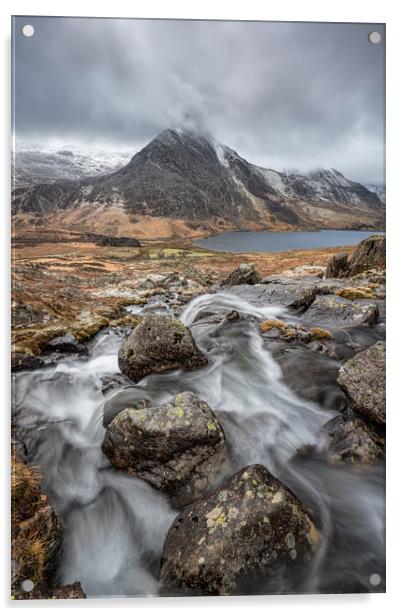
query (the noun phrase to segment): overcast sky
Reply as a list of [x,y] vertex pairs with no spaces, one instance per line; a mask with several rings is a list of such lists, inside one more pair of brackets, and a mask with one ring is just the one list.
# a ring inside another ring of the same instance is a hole
[[[232,147],[251,162],[281,170],[285,167],[309,168],[336,167],[349,177],[364,182],[384,182],[384,39],[377,46],[368,42],[368,33],[375,30],[384,35],[384,27],[365,24],[317,24],[214,22],[53,18],[20,18],[15,19],[15,132],[17,140],[45,145],[49,142],[94,147],[124,148],[136,152],[164,128],[182,126],[208,131],[219,141]],[[19,29],[28,22],[36,28],[33,38],[23,38]]]

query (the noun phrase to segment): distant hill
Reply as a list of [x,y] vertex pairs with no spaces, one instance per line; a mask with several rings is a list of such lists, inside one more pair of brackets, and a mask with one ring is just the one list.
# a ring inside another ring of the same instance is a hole
[[[38,216],[36,223],[56,228],[60,225],[73,230],[92,231],[109,235],[132,235],[139,237],[191,236],[233,229],[263,229],[284,230],[326,228],[383,228],[386,208],[377,193],[360,184],[348,179],[335,169],[320,169],[309,173],[295,172],[286,174],[251,164],[229,147],[217,143],[213,138],[178,129],[167,129],[157,136],[125,165],[111,172],[78,178],[48,179],[32,178],[29,182],[17,184],[13,194],[13,214],[19,218],[21,229]],[[64,153],[64,159],[72,159],[74,165],[74,156]],[[21,176],[17,161],[16,174]]]

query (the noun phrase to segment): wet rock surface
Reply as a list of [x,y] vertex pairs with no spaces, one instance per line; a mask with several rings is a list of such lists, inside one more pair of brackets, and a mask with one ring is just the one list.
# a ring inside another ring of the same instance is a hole
[[190,330],[178,320],[170,316],[162,315],[147,314],[125,341],[120,350],[118,358],[120,370],[133,381],[137,382],[150,373],[162,372],[179,368],[186,370],[192,370],[207,365],[207,360],[195,344]]
[[252,285],[260,283],[263,279],[253,264],[240,264],[234,271],[229,274],[229,276],[222,281],[221,286],[234,286],[246,284],[248,285]]
[[62,353],[70,353],[87,354],[87,347],[83,344],[78,341],[76,337],[72,334],[66,334],[66,335],[57,337],[50,340],[44,344],[43,349],[45,353],[55,352]]
[[319,535],[312,521],[296,497],[261,465],[253,465],[242,469],[207,498],[196,502],[185,509],[174,521],[167,535],[163,550],[160,582],[163,593],[182,591],[191,594],[230,594],[242,591],[242,583],[247,575],[250,583],[253,576],[266,575],[268,579],[281,569],[291,570],[305,565],[312,557],[319,543]]
[[372,464],[384,458],[385,437],[380,431],[358,417],[347,419],[338,417],[330,422],[328,436],[328,448],[327,457],[330,463],[335,463]]
[[182,506],[202,496],[221,471],[225,469],[227,462],[227,451],[224,434],[220,424],[208,405],[190,392],[185,392],[176,395],[172,401],[156,407],[129,408],[119,413],[108,426],[102,446],[102,450],[115,468],[134,474],[143,479],[155,488],[166,492],[175,506]]
[[384,342],[379,341],[369,348],[359,353],[345,363],[340,369],[338,380],[339,384],[347,394],[352,408],[358,413],[370,420],[383,425],[386,423],[386,347]]
[[374,303],[369,303],[364,300],[353,301],[333,295],[331,296],[318,296],[315,300],[304,314],[304,320],[317,324],[329,324],[349,326],[367,325],[370,326],[377,322],[379,315],[379,311],[378,306]]
[[11,369],[13,372],[25,370],[33,370],[44,367],[45,363],[42,358],[32,355],[21,353],[16,352],[11,354]]

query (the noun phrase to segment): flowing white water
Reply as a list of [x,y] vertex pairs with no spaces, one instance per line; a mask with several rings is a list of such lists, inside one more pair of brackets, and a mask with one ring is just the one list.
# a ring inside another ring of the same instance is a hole
[[[358,473],[345,468],[334,468],[322,461],[294,462],[297,451],[308,445],[323,447],[323,425],[336,414],[299,398],[284,384],[279,366],[265,348],[254,320],[280,316],[283,308],[258,308],[233,296],[220,293],[200,296],[192,301],[182,314],[182,321],[191,328],[198,345],[208,357],[209,365],[202,370],[149,375],[138,384],[123,391],[124,400],[147,398],[156,404],[181,391],[192,390],[211,405],[222,423],[236,469],[251,463],[263,463],[269,470],[293,489],[314,511],[324,540],[323,547],[301,581],[292,587],[278,587],[277,591],[313,592],[347,582],[367,589],[371,573],[382,573],[384,502],[382,469]],[[64,552],[59,575],[63,584],[80,580],[88,596],[132,596],[158,593],[159,564],[164,537],[175,515],[166,499],[142,481],[113,470],[100,450],[103,437],[101,378],[118,372],[117,353],[122,339],[111,333],[100,333],[92,345],[90,359],[60,363],[56,367],[17,375],[16,406],[22,410],[20,422],[27,430],[26,440],[31,460],[42,469],[45,489],[62,516],[65,529]],[[235,309],[243,318],[228,325],[197,318],[206,314],[221,314]],[[118,410],[119,391],[107,402]]]

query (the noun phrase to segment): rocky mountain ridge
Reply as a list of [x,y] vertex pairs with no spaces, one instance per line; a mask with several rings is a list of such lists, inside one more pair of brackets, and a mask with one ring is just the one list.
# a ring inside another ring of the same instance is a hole
[[[112,214],[120,221],[118,226],[129,226],[143,221],[141,217],[183,223],[172,235],[180,235],[193,230],[216,231],[234,229],[261,229],[288,230],[324,228],[382,228],[384,224],[384,205],[377,195],[359,183],[349,180],[335,169],[319,170],[304,174],[299,172],[283,173],[253,165],[229,147],[219,144],[211,137],[177,129],[167,129],[156,137],[124,166],[109,173],[73,180],[34,183],[29,186],[16,186],[13,195],[13,210],[15,214],[44,215],[65,213],[57,219],[59,224],[87,226],[94,216],[103,222],[102,231],[106,230]],[[119,227],[115,235],[122,234]]]

